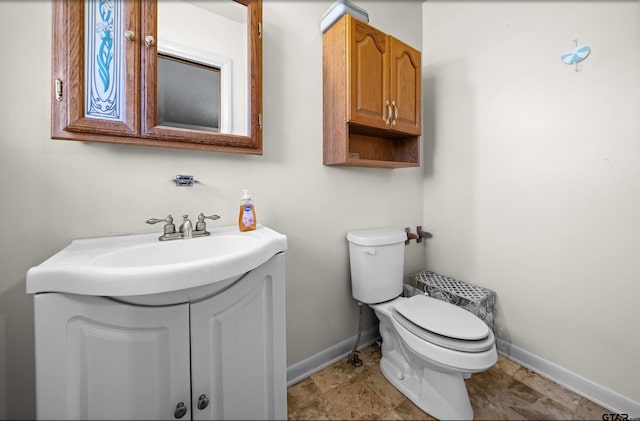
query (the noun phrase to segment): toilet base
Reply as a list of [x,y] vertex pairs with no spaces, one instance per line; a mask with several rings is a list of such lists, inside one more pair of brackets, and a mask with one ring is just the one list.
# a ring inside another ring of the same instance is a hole
[[[410,366],[398,350],[387,351],[383,349],[380,367],[383,374],[395,387],[421,409],[439,420],[473,420],[474,415],[470,403],[463,373],[447,372],[439,371],[423,364]],[[383,335],[383,348],[385,347],[385,340]]]
[[418,337],[406,329],[393,318],[393,310],[398,300],[403,300],[408,298],[398,297],[392,300],[371,306],[380,322],[379,331],[383,341],[382,344],[380,366],[382,372],[389,382],[421,409],[437,419],[444,420],[473,420],[473,412],[464,380],[474,373],[484,371],[497,362],[497,355],[495,344],[488,350],[472,353],[456,351],[436,345]]
[[[382,338],[380,369],[389,382],[421,409],[439,420],[473,420],[474,414],[470,403],[467,389],[464,380],[470,377],[470,373],[482,371],[495,363],[497,355],[494,349],[483,354],[488,354],[487,361],[474,366],[470,363],[466,364],[466,369],[457,369],[441,362],[437,362],[416,352],[407,344],[396,330],[403,327],[394,324],[390,315],[390,309],[394,304],[390,303],[379,305],[373,307],[379,322],[379,331]],[[409,333],[410,338],[414,337]]]

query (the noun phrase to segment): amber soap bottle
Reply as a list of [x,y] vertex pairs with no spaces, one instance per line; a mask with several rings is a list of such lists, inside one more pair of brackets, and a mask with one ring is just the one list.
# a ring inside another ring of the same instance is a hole
[[250,231],[256,229],[256,218],[254,205],[252,200],[246,189],[242,191],[244,192],[240,204],[239,217],[238,222],[240,231]]

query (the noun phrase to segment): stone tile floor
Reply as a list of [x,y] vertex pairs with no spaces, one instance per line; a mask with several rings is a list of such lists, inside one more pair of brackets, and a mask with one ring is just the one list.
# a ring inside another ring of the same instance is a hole
[[[316,373],[299,383],[288,388],[288,418],[294,420],[347,420],[358,419],[381,420],[434,420],[431,416],[421,410],[391,385],[379,370],[380,350],[375,344],[362,350],[360,354],[363,364],[359,367],[354,367],[345,359]],[[475,374],[466,382],[476,420],[602,420],[602,415],[609,411],[572,392],[499,355],[498,362],[487,371]]]

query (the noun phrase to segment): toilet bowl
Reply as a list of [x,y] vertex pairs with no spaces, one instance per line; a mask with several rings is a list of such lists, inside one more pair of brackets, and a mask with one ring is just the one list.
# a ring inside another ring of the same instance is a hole
[[382,339],[382,354],[380,368],[384,376],[402,393],[424,411],[439,419],[473,420],[473,413],[464,381],[470,374],[486,370],[498,361],[494,335],[484,322],[469,312],[452,304],[424,295],[418,295],[408,298],[400,296],[402,289],[405,232],[397,229],[379,228],[370,230],[350,231],[348,235],[351,270],[352,294],[355,299],[370,306],[379,320],[379,328]]
[[[420,295],[409,298],[399,297],[391,301],[380,304],[370,305],[380,322],[379,328],[382,339],[382,357],[380,363],[380,368],[384,376],[400,391],[420,408],[437,419],[473,420],[473,414],[464,380],[469,374],[484,371],[493,365],[497,360],[494,335],[490,330],[485,339],[474,341],[467,341],[443,336],[444,341],[459,341],[460,349],[468,342],[473,346],[479,346],[479,351],[472,352],[453,349],[426,339],[409,330],[398,320],[396,306],[408,300],[423,298],[434,301],[438,300],[425,296]],[[453,309],[475,316],[456,306],[439,301]],[[425,331],[439,339],[435,332]]]

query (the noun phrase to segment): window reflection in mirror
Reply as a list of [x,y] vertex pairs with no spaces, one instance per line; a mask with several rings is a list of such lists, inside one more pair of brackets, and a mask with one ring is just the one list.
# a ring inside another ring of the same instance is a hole
[[[248,136],[248,99],[247,82],[248,78],[247,47],[247,7],[232,0],[201,1],[159,0],[158,5],[158,120],[162,124],[201,130]],[[185,78],[187,72],[202,72],[203,78],[210,81],[201,86],[193,78],[188,84],[176,78],[179,73]],[[172,108],[182,110],[192,118],[199,116],[197,120],[176,121],[166,113]],[[209,84],[212,79],[215,68],[219,69],[218,93],[213,93]],[[162,107],[166,123],[162,123]],[[217,105],[217,114],[212,105]],[[217,118],[217,125],[211,122]],[[199,124],[204,118],[205,124]],[[194,127],[202,125],[206,128]]]
[[157,78],[158,90],[157,105],[158,121],[160,125],[215,132],[220,132],[220,69],[218,68],[158,54]]

